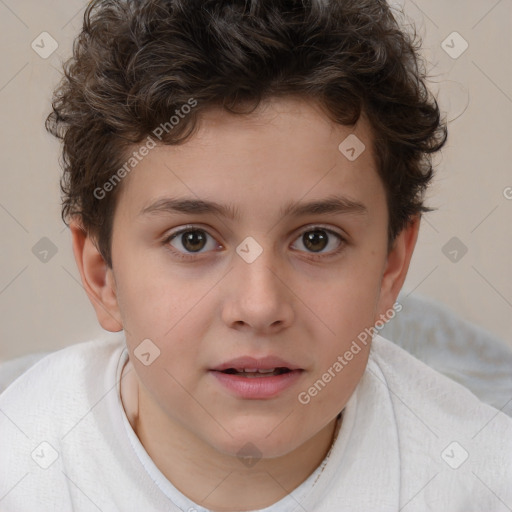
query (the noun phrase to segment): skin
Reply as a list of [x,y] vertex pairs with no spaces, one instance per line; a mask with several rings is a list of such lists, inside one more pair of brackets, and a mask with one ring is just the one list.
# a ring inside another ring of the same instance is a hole
[[[205,507],[219,511],[250,510],[270,506],[303,482],[323,460],[332,443],[336,420],[365,371],[370,344],[363,348],[335,378],[305,406],[298,401],[297,394],[308,389],[350,346],[357,335],[391,309],[404,282],[418,234],[419,218],[413,219],[388,250],[388,215],[384,186],[377,173],[371,149],[371,131],[364,116],[355,127],[336,125],[314,102],[291,98],[268,100],[254,113],[242,118],[217,109],[204,113],[196,133],[181,146],[160,146],[152,150],[123,181],[114,218],[112,245],[113,269],[108,268],[90,236],[86,235],[76,220],[71,223],[74,251],[83,284],[104,330],[124,330],[130,355],[131,386],[122,385],[124,409],[134,409],[130,421],[139,439],[161,472],[185,495]],[[208,370],[241,354],[261,357],[274,354],[305,369],[297,383],[272,399],[250,400],[234,397],[216,382]],[[153,201],[168,196],[202,198],[237,207],[240,218],[234,221],[216,214],[161,213],[141,216],[139,212]],[[300,217],[281,217],[278,210],[288,203],[322,200],[335,193],[364,204],[367,213],[310,214]],[[339,144],[352,133],[365,143],[367,149],[352,163],[338,149]],[[134,355],[134,350],[147,337],[160,349],[160,356],[146,367]],[[169,235],[186,226],[204,230],[205,242],[191,247],[178,236],[168,243]],[[235,252],[238,245],[251,235],[264,251],[250,264]],[[250,441],[263,456],[252,468],[242,463],[236,453]],[[328,241],[307,247],[302,235],[320,229]],[[191,256],[188,260],[179,259],[179,253]],[[343,243],[332,232],[342,235]]]

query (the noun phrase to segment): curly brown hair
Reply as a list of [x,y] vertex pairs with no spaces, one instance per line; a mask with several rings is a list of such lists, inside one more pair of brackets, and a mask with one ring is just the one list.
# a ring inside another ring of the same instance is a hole
[[363,112],[369,121],[373,135],[372,148],[378,171],[386,190],[389,213],[389,238],[390,244],[415,214],[431,210],[423,205],[424,193],[433,175],[431,154],[441,149],[447,138],[447,127],[441,119],[438,103],[426,86],[426,71],[420,54],[421,42],[415,31],[411,34],[401,27],[385,0],[93,0],[85,10],[82,30],[74,41],[72,57],[63,64],[64,75],[53,96],[52,109],[46,120],[46,129],[62,141],[62,217],[65,223],[76,216],[85,230],[91,235],[107,264],[112,267],[111,250],[112,220],[121,184],[99,199],[95,190],[104,186],[126,162],[132,148],[177,114],[182,106],[194,99],[195,108],[159,137],[163,144],[182,144],[194,132],[199,115],[210,107],[219,107],[236,114],[249,114],[266,98],[287,95],[297,95],[315,101],[334,122],[353,127]]

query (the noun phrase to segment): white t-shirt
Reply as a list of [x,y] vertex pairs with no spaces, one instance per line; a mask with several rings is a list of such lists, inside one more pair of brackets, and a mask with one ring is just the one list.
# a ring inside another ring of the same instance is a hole
[[[343,422],[328,456],[309,478],[282,500],[262,510],[266,512],[313,512],[396,511],[504,512],[512,508],[512,419],[492,407],[481,402],[467,389],[436,372],[388,340],[376,335],[373,342],[367,369],[343,412]],[[119,381],[128,357],[123,338],[111,340],[95,340],[71,346],[45,357],[17,379],[0,396],[0,508],[1,512],[90,511],[163,511],[206,512],[204,508],[191,501],[174,487],[155,466],[131,427],[121,403]]]

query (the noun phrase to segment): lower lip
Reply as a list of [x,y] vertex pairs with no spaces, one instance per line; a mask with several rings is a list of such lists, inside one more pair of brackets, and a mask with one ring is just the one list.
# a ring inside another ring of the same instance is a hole
[[211,371],[214,377],[227,389],[239,397],[247,399],[268,399],[276,396],[288,388],[295,384],[302,374],[302,370],[294,370],[287,373],[265,377],[244,377],[232,374],[228,374],[217,371]]

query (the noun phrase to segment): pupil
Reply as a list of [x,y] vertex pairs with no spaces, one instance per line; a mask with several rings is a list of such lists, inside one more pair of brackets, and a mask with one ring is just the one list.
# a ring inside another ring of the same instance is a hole
[[196,230],[194,231],[189,231],[182,235],[182,242],[184,247],[188,250],[192,252],[196,252],[200,250],[204,247],[204,243],[206,238],[202,232]]
[[[308,249],[315,251],[320,251],[326,247],[327,243],[327,237],[325,231],[315,230],[304,234],[303,238],[304,244]],[[315,246],[320,242],[320,247]]]

